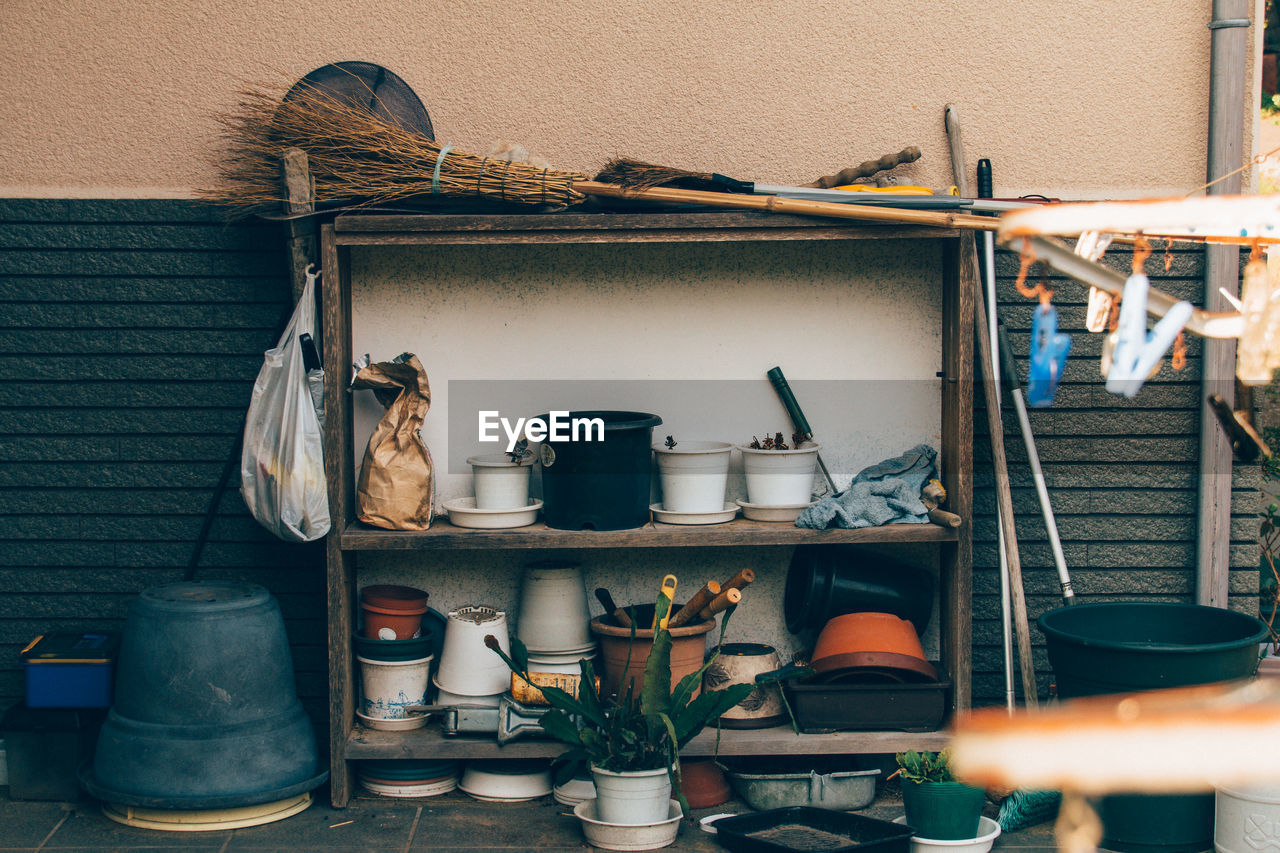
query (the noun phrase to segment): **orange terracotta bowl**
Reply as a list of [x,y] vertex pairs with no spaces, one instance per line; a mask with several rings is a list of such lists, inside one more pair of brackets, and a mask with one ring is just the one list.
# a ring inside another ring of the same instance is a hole
[[842,655],[870,652],[879,652],[905,655],[924,661],[925,657],[922,645],[915,629],[911,623],[892,614],[873,612],[860,612],[837,616],[828,621],[818,636],[811,661],[816,665],[822,659]]
[[731,790],[726,776],[713,759],[690,759],[680,761],[681,773],[681,791],[692,809],[707,808],[723,804],[731,798]]

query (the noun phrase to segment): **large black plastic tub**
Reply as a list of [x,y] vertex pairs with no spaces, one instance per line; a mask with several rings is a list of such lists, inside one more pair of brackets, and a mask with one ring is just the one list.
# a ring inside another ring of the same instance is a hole
[[[624,411],[577,411],[568,413],[568,420],[599,418],[603,423],[603,441],[595,431],[579,430],[576,440],[571,432],[568,441],[543,441],[540,452],[544,521],[550,528],[575,530],[619,530],[643,527],[649,520],[649,511],[652,429],[663,422],[659,416],[647,413]],[[550,415],[543,415],[541,419],[550,423]]]
[[[1061,698],[1066,698],[1196,685],[1252,677],[1258,665],[1258,646],[1268,635],[1264,622],[1247,614],[1197,605],[1141,602],[1117,602],[1063,607],[1044,614],[1037,620],[1048,641],[1048,652]],[[1121,794],[1102,798],[1097,808],[1105,828],[1102,846],[1110,850],[1175,852],[1207,850],[1213,845],[1214,797],[1209,793],[1188,795]]]

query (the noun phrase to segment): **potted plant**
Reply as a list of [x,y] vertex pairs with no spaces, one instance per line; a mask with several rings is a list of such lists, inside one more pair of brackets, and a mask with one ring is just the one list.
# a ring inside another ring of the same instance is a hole
[[804,441],[802,436],[794,435],[790,447],[780,432],[771,437],[767,436],[762,440],[754,437],[750,444],[738,446],[742,454],[748,503],[760,506],[806,506],[810,501],[820,445]]
[[957,781],[950,770],[948,752],[918,752],[911,750],[897,755],[907,825],[912,827],[917,837],[935,840],[962,840],[977,838],[985,794],[983,790]]
[[[706,665],[681,679],[673,688],[671,681],[671,633],[660,626],[655,632],[638,695],[629,687],[613,699],[602,698],[590,660],[580,661],[581,679],[577,697],[554,687],[540,688],[552,708],[539,722],[549,734],[571,747],[557,759],[557,780],[568,778],[582,761],[589,765],[597,789],[597,819],[612,824],[652,825],[667,820],[673,788],[686,815],[690,807],[679,789],[680,769],[679,752],[699,732],[745,698],[754,688],[754,684],[736,684],[723,689],[698,692]],[[502,652],[496,638],[486,643],[518,674],[529,680],[527,652],[518,640],[512,641],[511,655]],[[658,602],[658,624],[662,623],[670,602],[661,597]],[[721,640],[727,623],[727,617],[721,629]]]
[[479,455],[467,458],[467,463],[472,466],[475,495],[475,508],[483,510],[518,509],[528,506],[530,478],[535,456],[528,449],[528,440],[520,440],[510,452]]

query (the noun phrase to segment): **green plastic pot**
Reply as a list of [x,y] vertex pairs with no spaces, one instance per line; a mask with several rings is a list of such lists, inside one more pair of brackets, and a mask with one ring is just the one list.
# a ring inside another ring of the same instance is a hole
[[[1267,626],[1253,615],[1192,604],[1141,602],[1114,602],[1063,607],[1043,614],[1037,622],[1046,637],[1048,654],[1061,698],[1068,698],[1197,685],[1251,677],[1257,669],[1259,644],[1268,636]],[[1104,828],[1103,848],[1124,853],[1184,853],[1209,849],[1213,845],[1214,797],[1207,787],[1205,794],[1117,794],[1101,798],[1096,807]]]
[[958,782],[918,782],[902,779],[902,790],[906,821],[917,837],[933,840],[959,840],[976,838],[985,797],[984,790]]

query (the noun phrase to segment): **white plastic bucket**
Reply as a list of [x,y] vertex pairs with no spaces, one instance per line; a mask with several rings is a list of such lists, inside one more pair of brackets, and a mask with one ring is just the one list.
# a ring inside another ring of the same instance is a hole
[[1233,788],[1220,787],[1216,789],[1214,842],[1215,850],[1221,853],[1258,853],[1272,847],[1280,847],[1280,784],[1270,784]]
[[405,709],[409,706],[425,704],[430,666],[433,656],[407,661],[381,661],[357,656],[361,669],[362,698],[361,711],[367,717],[379,719],[403,719],[408,716]]
[[764,506],[792,506],[808,504],[811,498],[818,453],[820,445],[813,444],[799,449],[779,450],[761,450],[740,446],[743,457],[748,503]]
[[591,770],[596,790],[597,817],[601,822],[613,824],[650,825],[666,820],[672,788],[667,769],[618,773],[601,769],[593,766]]
[[562,562],[549,562],[525,567],[523,578],[517,627],[518,635],[531,653],[542,652],[580,651],[591,646],[594,642],[588,627],[590,615],[581,568],[577,564]]
[[528,505],[529,487],[533,461],[531,456],[519,465],[514,464],[507,454],[490,454],[470,457],[465,461],[472,466],[476,508],[482,510],[521,509]]
[[724,509],[729,464],[733,445],[727,442],[701,441],[682,442],[673,448],[654,447],[659,473],[662,495],[662,508],[668,512],[687,513],[717,512]]
[[449,612],[445,632],[445,640],[436,678],[439,687],[451,693],[466,696],[486,696],[505,692],[510,684],[511,671],[499,656],[485,645],[484,640],[487,635],[495,636],[501,649],[509,655],[510,645],[505,612],[482,606],[460,607]]

